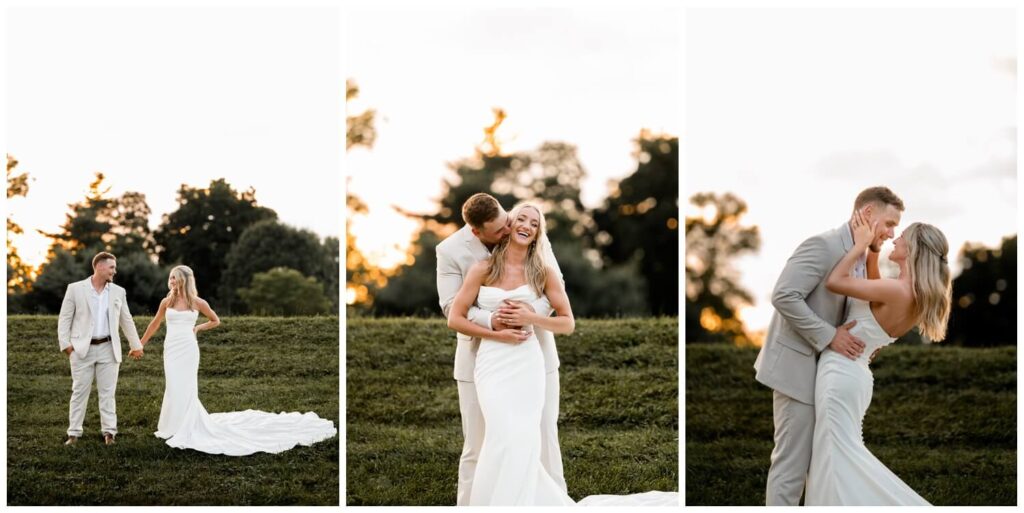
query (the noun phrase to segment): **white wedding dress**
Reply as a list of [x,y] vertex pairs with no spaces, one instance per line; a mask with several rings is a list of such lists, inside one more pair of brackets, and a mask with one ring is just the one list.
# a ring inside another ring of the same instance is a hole
[[163,356],[166,386],[156,436],[166,439],[167,445],[182,449],[192,449],[206,453],[242,456],[258,452],[279,453],[299,445],[309,445],[335,436],[337,431],[332,421],[320,418],[313,412],[302,414],[297,412],[277,414],[254,410],[209,414],[199,400],[197,375],[200,357],[197,339],[193,331],[198,315],[197,311],[180,311],[168,308],[166,312],[167,329]]
[[862,423],[873,394],[873,377],[868,362],[869,357],[877,349],[895,341],[879,325],[866,301],[850,298],[850,310],[846,322],[857,320],[850,333],[863,341],[866,347],[859,359],[853,360],[829,349],[822,352],[818,363],[815,387],[815,421],[811,463],[807,483],[805,505],[930,505],[925,500],[901,480],[872,454],[863,443]]
[[[469,505],[540,505],[567,506],[576,504],[553,480],[541,463],[541,419],[545,395],[545,365],[539,341],[534,335],[522,343],[512,344],[483,339],[476,355],[474,378],[479,402],[485,421],[485,435],[474,476]],[[585,498],[578,505],[610,505],[633,506],[650,505],[679,506],[678,494],[673,492],[648,492],[640,494],[621,496],[598,495]],[[538,298],[527,284],[512,290],[482,286],[478,296],[479,307],[495,311],[506,298],[530,302]]]

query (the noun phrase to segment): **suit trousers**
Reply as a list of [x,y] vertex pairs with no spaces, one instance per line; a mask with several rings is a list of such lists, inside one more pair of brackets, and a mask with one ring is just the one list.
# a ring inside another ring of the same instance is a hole
[[[485,421],[479,403],[474,382],[457,381],[464,445],[459,465],[457,499],[457,506],[468,506],[476,467],[485,434]],[[541,421],[541,463],[548,473],[563,491],[567,491],[567,486],[565,481],[558,435],[557,424],[559,411],[560,381],[558,369],[546,374],[545,400]]]
[[768,473],[766,489],[766,506],[797,506],[804,490],[810,465],[815,419],[814,405],[805,404],[777,391],[773,391],[774,442],[775,446],[771,455],[771,465]]
[[101,433],[117,434],[116,406],[115,395],[120,363],[115,358],[110,340],[101,344],[91,345],[85,357],[80,357],[73,351],[69,358],[72,377],[72,391],[70,403],[68,436],[80,437],[83,433],[83,423],[94,378],[96,383],[101,426]]

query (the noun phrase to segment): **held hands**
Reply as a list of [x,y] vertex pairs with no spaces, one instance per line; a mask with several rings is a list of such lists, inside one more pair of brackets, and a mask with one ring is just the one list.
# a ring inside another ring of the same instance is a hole
[[132,350],[129,352],[129,356],[133,358],[135,360],[139,360],[144,356],[144,351],[141,347],[140,349],[136,349]]
[[518,344],[524,341],[530,337],[530,332],[521,329],[507,328],[497,332],[494,336],[494,339],[503,342],[513,344]]
[[862,211],[856,211],[851,220],[851,224],[854,240],[855,247],[865,248],[869,247],[875,235],[875,231],[879,221],[870,222],[865,218]]
[[521,301],[513,300],[505,300],[502,306],[497,311],[495,315],[505,327],[520,327],[532,325],[536,316],[531,305]]
[[852,360],[856,360],[864,351],[865,345],[860,339],[850,334],[849,331],[858,322],[854,320],[837,328],[833,339],[830,343],[828,347]]

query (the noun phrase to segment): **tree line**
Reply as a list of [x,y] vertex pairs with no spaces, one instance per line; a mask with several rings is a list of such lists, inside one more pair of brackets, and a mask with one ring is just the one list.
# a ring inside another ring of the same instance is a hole
[[[10,239],[21,227],[8,218],[8,313],[58,313],[67,285],[91,275],[91,257],[101,250],[116,254],[119,268],[115,281],[126,289],[130,309],[136,313],[153,313],[166,293],[169,269],[182,263],[194,269],[199,293],[219,312],[230,314],[283,315],[329,314],[337,311],[339,283],[339,240],[333,236],[322,240],[313,232],[282,224],[273,209],[257,204],[254,190],[237,191],[224,179],[213,179],[206,188],[182,184],[177,192],[177,209],[164,215],[155,231],[150,229],[151,212],[144,194],[130,191],[118,196],[111,196],[103,173],[96,173],[83,200],[70,204],[63,224],[53,233],[43,233],[52,241],[45,261],[35,270],[21,261]],[[15,189],[15,195],[28,195],[27,174],[13,172],[17,162],[8,156],[8,198],[12,197],[12,185],[27,184]]]

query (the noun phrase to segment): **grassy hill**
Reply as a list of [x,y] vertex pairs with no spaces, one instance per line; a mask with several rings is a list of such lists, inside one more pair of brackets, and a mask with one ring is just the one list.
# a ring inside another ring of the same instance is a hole
[[[8,505],[338,505],[339,437],[307,447],[300,447],[275,455],[262,453],[244,457],[227,457],[171,448],[154,435],[164,392],[162,329],[147,348],[143,361],[128,360],[126,341],[117,389],[118,443],[110,448],[102,444],[95,388],[90,395],[82,439],[73,447],[62,446],[67,427],[71,380],[68,358],[58,350],[55,316],[12,316],[8,318],[7,361]],[[199,397],[209,412],[255,409],[267,411],[313,411],[339,425],[338,317],[296,318],[228,317],[218,329],[200,333]],[[140,335],[151,319],[135,317]]]
[[[923,497],[935,505],[1016,505],[1016,410],[1016,348],[968,349],[941,345],[921,346],[902,345],[883,349],[874,362],[874,395],[863,425],[865,444],[880,460]],[[719,345],[689,344],[686,349],[686,505],[763,505],[773,434],[771,390],[755,381],[752,366],[758,350]]]
[[[440,319],[351,319],[347,325],[346,371],[347,397],[347,505],[454,505],[462,440],[456,385],[452,377],[455,336]],[[678,486],[678,321],[674,319],[638,319],[634,320],[578,320],[575,334],[556,337],[561,363],[560,441],[569,494],[575,499],[594,494],[621,494],[652,490],[675,491]]]

